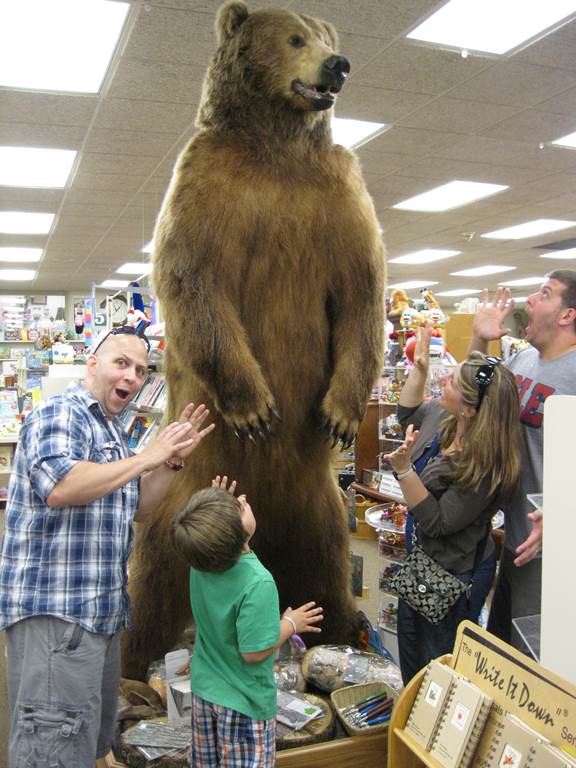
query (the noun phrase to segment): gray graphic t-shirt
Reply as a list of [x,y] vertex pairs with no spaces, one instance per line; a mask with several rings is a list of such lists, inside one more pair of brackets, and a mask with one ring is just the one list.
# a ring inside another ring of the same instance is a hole
[[527,493],[541,493],[543,485],[543,425],[544,403],[550,395],[576,395],[576,350],[567,353],[558,359],[547,361],[541,359],[537,350],[531,347],[518,353],[506,364],[516,377],[520,397],[522,442],[522,464],[518,488],[512,501],[506,509],[506,522],[505,547],[512,552],[530,535],[531,523],[527,518],[527,514],[534,509],[526,497]]

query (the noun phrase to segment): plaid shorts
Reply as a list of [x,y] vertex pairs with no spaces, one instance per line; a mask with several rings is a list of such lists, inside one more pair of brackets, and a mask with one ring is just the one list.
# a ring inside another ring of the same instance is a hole
[[276,742],[275,719],[263,720],[256,720],[229,708],[208,702],[193,694],[192,699],[192,742],[190,760],[190,768],[274,768],[275,764]]

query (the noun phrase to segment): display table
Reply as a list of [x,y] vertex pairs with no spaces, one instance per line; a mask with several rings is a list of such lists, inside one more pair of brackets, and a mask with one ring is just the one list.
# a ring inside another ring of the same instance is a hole
[[[351,768],[387,768],[387,749],[388,735],[386,730],[385,732],[367,736],[343,738],[310,746],[285,750],[278,752],[276,764],[278,768]],[[102,768],[129,768],[126,763],[118,762],[111,752],[106,758]]]
[[[516,618],[512,620],[513,629],[517,634],[525,647],[526,652],[530,655],[538,662],[540,658],[540,640],[541,614]],[[515,647],[518,647],[515,642]]]

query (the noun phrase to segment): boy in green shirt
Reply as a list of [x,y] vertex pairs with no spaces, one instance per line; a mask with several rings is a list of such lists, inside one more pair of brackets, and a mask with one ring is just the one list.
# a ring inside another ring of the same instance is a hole
[[273,671],[274,652],[294,633],[322,631],[315,625],[323,619],[322,610],[311,601],[294,610],[289,607],[280,618],[278,593],[272,576],[248,546],[257,525],[245,495],[234,497],[235,481],[227,489],[227,478],[216,477],[210,488],[197,492],[173,521],[172,540],[177,551],[190,565],[190,588],[191,604],[196,626],[196,638],[191,671],[192,707],[192,736],[191,765],[196,768],[272,768],[275,764],[275,736],[276,690]]

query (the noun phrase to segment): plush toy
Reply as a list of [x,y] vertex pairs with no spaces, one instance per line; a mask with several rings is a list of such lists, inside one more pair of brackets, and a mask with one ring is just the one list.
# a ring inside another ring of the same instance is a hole
[[409,300],[405,292],[399,289],[392,290],[390,308],[387,315],[392,318],[397,318],[401,316],[405,310],[409,308],[410,305]]
[[355,155],[331,140],[331,109],[349,71],[349,62],[338,54],[334,27],[310,16],[276,8],[251,12],[238,0],[221,8],[217,21],[218,44],[204,84],[196,132],[178,160],[154,235],[153,281],[165,318],[168,421],[174,420],[189,401],[206,404],[217,427],[196,449],[172,485],[169,496],[140,530],[130,569],[134,629],[126,635],[123,658],[126,677],[141,676],[150,660],[164,655],[190,620],[187,567],[174,555],[169,538],[173,515],[197,489],[208,486],[217,473],[237,480],[239,493],[246,493],[258,522],[252,546],[276,580],[282,609],[314,600],[325,609],[321,635],[305,636],[305,642],[354,643],[358,636],[358,616],[351,590],[347,520],[336,480],[331,446],[352,444],[382,362],[384,321],[384,254],[379,225]]
[[424,300],[426,304],[429,309],[438,308],[440,307],[439,303],[428,288],[423,288],[420,292],[421,296]]

